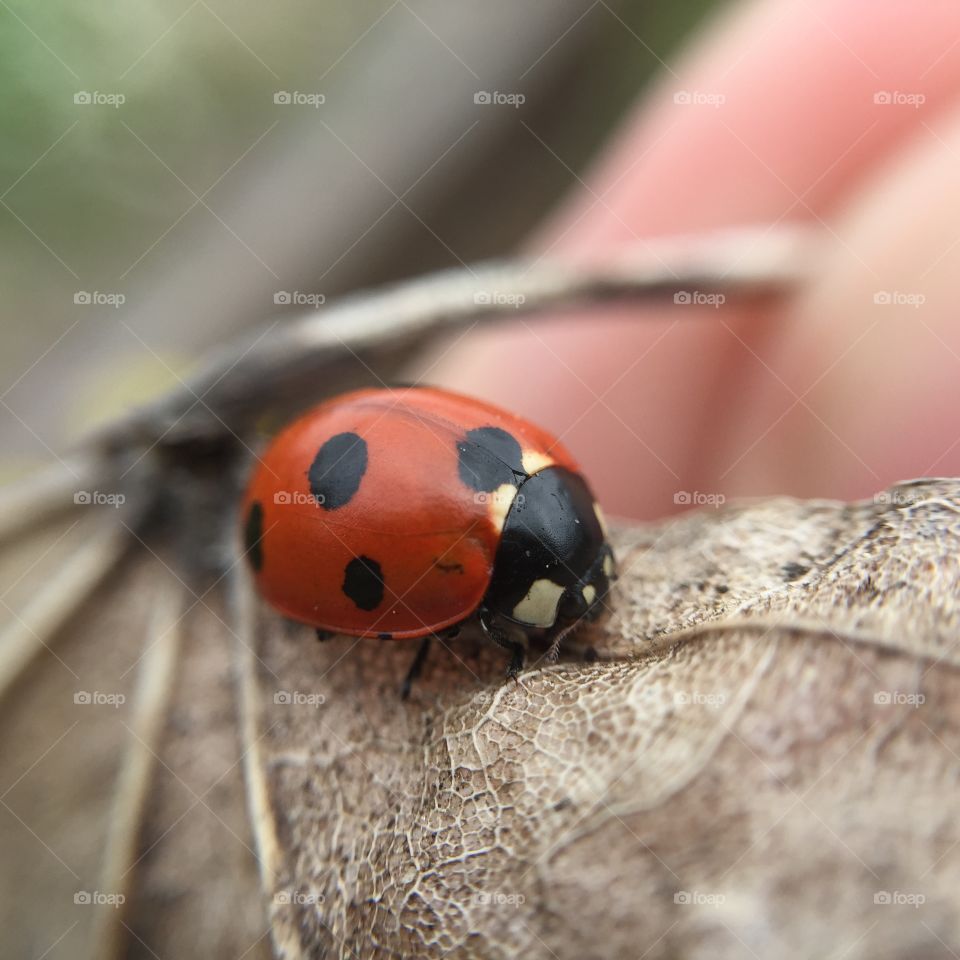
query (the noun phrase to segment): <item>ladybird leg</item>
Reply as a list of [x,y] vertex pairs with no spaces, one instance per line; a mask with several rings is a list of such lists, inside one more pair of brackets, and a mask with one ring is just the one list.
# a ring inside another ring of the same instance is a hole
[[507,631],[488,618],[487,614],[481,613],[479,620],[481,627],[486,635],[497,645],[507,650],[512,654],[507,670],[507,677],[516,680],[524,666],[526,658],[526,647],[524,643],[511,638]]
[[580,625],[580,621],[578,620],[558,630],[551,638],[551,642],[546,654],[546,658],[549,663],[555,663],[558,658],[561,646],[565,638],[569,635]]
[[329,631],[327,631],[321,628],[316,628],[316,637],[319,642],[326,642],[333,638],[335,634]]
[[420,676],[431,646],[432,635],[427,635],[423,639],[416,655],[401,686],[401,700],[408,700],[412,686]]
[[525,665],[526,657],[526,648],[523,643],[510,639],[506,632],[496,628],[492,628],[489,634],[492,640],[498,645],[511,652],[511,658],[507,668],[507,677],[516,680]]

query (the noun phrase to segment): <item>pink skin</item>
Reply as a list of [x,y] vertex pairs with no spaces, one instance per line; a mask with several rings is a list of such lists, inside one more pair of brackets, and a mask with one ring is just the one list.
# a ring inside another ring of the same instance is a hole
[[[957,316],[960,259],[960,5],[899,0],[756,0],[736,6],[709,27],[681,62],[663,70],[661,84],[645,96],[583,182],[531,242],[526,252],[582,260],[597,258],[649,236],[747,224],[807,223],[822,228],[826,254],[814,277],[795,297],[762,302],[729,301],[718,308],[673,305],[587,312],[470,333],[428,375],[429,380],[498,402],[557,432],[578,457],[608,512],[646,519],[674,511],[677,491],[746,495],[786,494],[848,498],[869,496],[896,480],[928,473],[960,475],[960,323]],[[879,90],[924,95],[922,106],[874,103]],[[720,106],[675,103],[676,91],[724,96]],[[922,294],[923,304],[875,304],[876,293]]]

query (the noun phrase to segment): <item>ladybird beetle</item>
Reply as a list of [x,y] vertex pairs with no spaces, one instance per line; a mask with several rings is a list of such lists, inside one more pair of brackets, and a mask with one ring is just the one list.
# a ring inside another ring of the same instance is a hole
[[386,639],[424,638],[403,694],[422,665],[431,636],[452,635],[465,620],[476,619],[486,634],[513,654],[508,673],[514,677],[523,665],[527,638],[534,633],[550,638],[554,655],[563,636],[580,621],[598,616],[614,575],[614,559],[601,513],[575,461],[560,442],[544,430],[485,402],[429,386],[359,390],[333,398],[296,419],[273,440],[255,469],[243,503],[244,546],[260,593],[287,618],[316,627],[319,635],[339,634]]

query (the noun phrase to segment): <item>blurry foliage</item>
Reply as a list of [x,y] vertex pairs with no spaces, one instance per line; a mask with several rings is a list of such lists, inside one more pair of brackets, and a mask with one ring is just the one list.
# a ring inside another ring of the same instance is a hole
[[[218,12],[215,2],[181,0],[175,5],[148,0],[121,3],[96,0],[79,8],[61,0],[42,5],[16,0],[0,13],[4,28],[0,36],[0,78],[9,94],[0,101],[6,146],[0,160],[5,190],[35,164],[3,199],[89,285],[115,283],[140,252],[195,199],[177,177],[201,195],[276,118],[272,93],[316,74],[316,65],[334,61],[387,2],[362,5],[314,5],[293,0],[265,5],[248,3]],[[14,256],[4,262],[8,277],[27,299],[36,303],[37,287],[23,281],[63,269],[10,212],[5,210],[2,227]],[[126,101],[120,108],[73,103],[77,91],[124,94]]]
[[[213,184],[277,119],[272,93],[282,89],[323,90],[330,97],[347,76],[340,64],[373,54],[372,37],[400,12],[387,0],[359,4],[307,3],[302,0],[224,5],[221,0],[126,1],[95,0],[80,6],[57,0],[42,4],[10,0],[0,7],[0,80],[6,93],[0,100],[5,149],[0,156],[0,229],[3,235],[3,320],[0,329],[0,391],[11,383],[78,318],[71,299],[75,290],[115,290],[142,280],[151,267],[151,254],[132,265],[152,243],[178,243],[176,220]],[[551,96],[523,115],[572,169],[580,172],[659,64],[646,47],[665,57],[712,2],[698,0],[684,5],[639,3],[595,4],[547,57],[578,49]],[[481,169],[464,170],[462,188],[453,197],[429,195],[427,184],[416,195],[423,217],[466,259],[502,253],[516,243],[573,183],[572,174],[519,125],[494,145],[497,176],[485,157]],[[427,236],[371,272],[371,283],[450,264],[448,253]],[[122,107],[74,104],[77,91],[124,94]],[[228,188],[229,175],[205,198],[214,208]]]

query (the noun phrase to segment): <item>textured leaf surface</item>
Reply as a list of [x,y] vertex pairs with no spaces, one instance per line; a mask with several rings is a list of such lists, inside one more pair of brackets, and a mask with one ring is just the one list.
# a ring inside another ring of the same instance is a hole
[[[309,631],[284,624],[255,600],[237,566],[225,580],[196,582],[177,567],[162,530],[133,535],[121,557],[88,549],[123,522],[116,512],[73,511],[0,551],[7,632],[33,659],[7,661],[0,774],[4,953],[8,956],[265,958],[271,946],[289,958],[352,957],[941,957],[958,950],[960,711],[958,692],[960,480],[932,480],[903,485],[864,504],[761,500],[616,532],[622,572],[609,619],[576,639],[598,651],[593,663],[571,648],[559,664],[532,663],[517,683],[505,681],[502,653],[467,635],[434,652],[408,704],[396,695],[416,644],[335,639],[320,645]],[[62,588],[87,597],[60,627],[28,618],[37,592]],[[112,564],[94,589],[63,575],[78,554]],[[76,903],[82,892],[125,896],[120,907]],[[78,692],[124,698],[119,704],[77,703]]]

